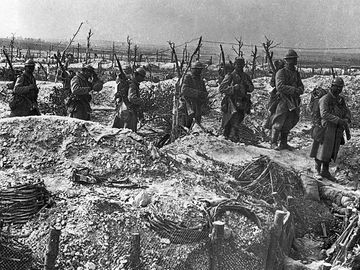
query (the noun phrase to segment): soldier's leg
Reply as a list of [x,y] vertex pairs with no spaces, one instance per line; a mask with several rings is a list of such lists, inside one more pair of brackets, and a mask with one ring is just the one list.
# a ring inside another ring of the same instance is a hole
[[315,159],[315,170],[319,175],[321,172],[321,168],[322,162],[316,158]]
[[336,181],[336,178],[330,174],[329,170],[329,166],[330,162],[322,162],[322,167],[320,175],[325,178],[332,181]]
[[272,126],[271,133],[271,143],[270,148],[273,149],[277,149],[278,147],[278,138],[279,140],[280,131],[277,129],[273,127]]
[[232,115],[232,117],[229,122],[230,128],[229,135],[229,139],[234,142],[239,142],[239,126],[240,120],[241,118],[239,113],[236,113]]

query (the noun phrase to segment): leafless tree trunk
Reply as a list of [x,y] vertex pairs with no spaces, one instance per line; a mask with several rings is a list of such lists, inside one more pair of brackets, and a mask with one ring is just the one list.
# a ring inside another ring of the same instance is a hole
[[[80,30],[83,24],[83,22],[81,22],[77,30],[74,34],[72,38],[70,39],[69,43],[65,48],[63,51],[60,59],[62,60],[60,61],[64,61],[65,57],[65,54],[67,50],[71,45],[76,36]],[[91,28],[90,31],[91,33]]]
[[10,43],[10,61],[13,62],[13,52],[15,40],[15,35],[16,34],[12,33],[12,37]]
[[271,70],[274,72],[276,72],[276,69],[274,65],[272,60],[273,56],[273,51],[271,51],[271,50],[279,45],[280,45],[280,43],[274,44],[274,42],[275,41],[271,40],[265,36],[266,41],[263,43],[262,44],[264,48],[266,54],[266,58],[268,61],[270,65]]
[[136,60],[137,60],[136,57],[137,59],[137,54],[139,47],[139,46],[135,44],[134,47],[134,53],[133,66],[133,70],[135,70]]
[[252,52],[252,67],[251,78],[253,79],[255,75],[256,65],[257,58],[260,56],[257,56],[257,47],[255,44],[254,50]]
[[128,35],[127,38],[127,46],[128,44],[127,49],[127,54],[128,62],[130,65],[131,61],[131,47],[132,41]]
[[93,33],[90,28],[87,38],[87,47],[86,54],[85,63],[88,63],[88,60],[90,60],[90,40],[93,35]]
[[237,54],[237,56],[242,58],[243,56],[243,51],[241,50],[244,44],[242,40],[242,37],[238,38],[240,39],[236,38],[235,39],[238,43],[238,49],[236,49],[233,45],[232,47],[233,51]]

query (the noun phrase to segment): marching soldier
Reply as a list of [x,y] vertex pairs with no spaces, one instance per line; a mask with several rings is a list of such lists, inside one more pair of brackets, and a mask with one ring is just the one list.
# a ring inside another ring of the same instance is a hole
[[140,83],[144,81],[146,76],[146,72],[144,68],[140,67],[135,70],[133,78],[129,82],[124,73],[119,76],[118,90],[115,96],[117,100],[118,111],[113,124],[113,127],[118,128],[128,128],[135,132],[137,131],[137,125],[138,121],[143,119],[143,115],[142,108],[143,102],[140,96],[140,89],[139,87]]
[[185,74],[184,81],[181,90],[180,96],[179,119],[179,124],[189,129],[190,129],[195,122],[201,125],[202,111],[202,106],[207,103],[208,93],[204,82],[201,76],[202,71],[204,67],[202,63],[197,61],[191,65],[191,74]]
[[[278,97],[278,100],[275,111],[272,115],[270,120],[271,122],[271,148],[279,150],[294,150],[288,143],[288,137],[290,130],[299,122],[300,108],[300,103],[301,99],[300,96],[304,91],[304,87],[299,73],[296,69],[298,54],[293,50],[289,50],[285,57],[285,67],[281,69],[276,73],[275,80],[276,89]],[[280,134],[280,144],[278,147],[278,140]]]
[[244,118],[246,114],[250,114],[251,104],[251,96],[249,93],[253,92],[254,88],[253,84],[249,75],[244,72],[243,69],[245,65],[245,60],[242,58],[236,58],[234,64],[235,66],[235,70],[229,74],[226,75],[224,79],[220,84],[219,89],[221,93],[225,94],[221,104],[221,108],[223,116],[222,122],[222,126],[224,129],[224,136],[229,139],[235,142],[238,142],[239,136],[240,125]]
[[329,173],[329,164],[331,160],[336,161],[337,156],[340,146],[345,143],[344,136],[344,130],[348,141],[351,137],[348,125],[351,120],[351,114],[346,104],[344,97],[340,96],[341,93],[344,86],[344,82],[339,76],[333,80],[330,90],[318,100],[318,106],[313,106],[313,117],[314,124],[312,133],[313,141],[310,157],[315,158],[315,168],[317,173],[322,177],[335,181],[336,179]]
[[71,90],[72,94],[68,103],[68,113],[70,117],[77,118],[83,120],[90,120],[91,111],[90,102],[92,98],[90,91],[101,91],[103,86],[103,81],[99,80],[94,69],[91,65],[87,65],[82,68],[81,72],[77,73],[71,80]]
[[10,116],[23,116],[40,115],[40,113],[37,100],[38,96],[39,90],[36,84],[36,80],[33,75],[35,67],[35,63],[31,58],[25,62],[25,70],[23,74],[18,77],[15,83],[13,91],[13,97],[9,104],[10,106],[11,112]]

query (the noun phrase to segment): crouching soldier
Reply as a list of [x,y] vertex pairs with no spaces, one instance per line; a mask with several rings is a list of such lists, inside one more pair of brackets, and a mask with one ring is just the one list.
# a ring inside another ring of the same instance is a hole
[[340,96],[344,85],[344,81],[338,77],[333,80],[330,90],[318,100],[318,106],[313,105],[313,118],[314,124],[312,134],[313,140],[310,156],[315,159],[315,168],[317,173],[322,177],[335,181],[336,179],[329,173],[329,164],[331,160],[336,161],[337,156],[340,146],[345,143],[344,136],[344,132],[345,130],[348,141],[351,138],[348,125],[351,120],[351,113],[346,105],[344,97]]
[[25,62],[25,70],[23,74],[18,77],[15,83],[13,91],[13,96],[9,103],[11,111],[10,116],[25,116],[40,115],[40,113],[37,100],[38,96],[39,90],[36,84],[36,80],[33,75],[35,67],[35,63],[31,58]]
[[81,72],[78,72],[71,80],[71,96],[68,103],[68,115],[73,118],[90,121],[91,111],[90,102],[92,98],[90,91],[101,91],[103,86],[103,81],[99,80],[95,71],[91,65],[87,65],[82,68]]
[[135,132],[137,131],[137,125],[138,121],[143,119],[142,107],[143,103],[140,96],[140,89],[139,87],[140,83],[144,81],[146,76],[146,72],[144,68],[140,67],[135,70],[133,78],[129,82],[125,75],[119,76],[119,81],[117,87],[117,92],[115,96],[117,105],[117,113],[113,125],[114,128],[126,128],[130,129]]
[[179,124],[189,129],[190,129],[195,122],[201,125],[202,111],[202,106],[206,104],[208,99],[208,93],[204,82],[201,76],[202,71],[204,67],[201,62],[196,61],[191,67],[191,73],[185,75],[181,90],[180,96],[179,117]]
[[243,58],[236,58],[234,64],[236,69],[231,73],[226,75],[219,87],[219,91],[225,95],[222,101],[221,105],[222,115],[223,115],[222,122],[222,126],[224,130],[224,136],[229,139],[235,142],[238,142],[239,138],[240,125],[244,118],[246,114],[250,114],[251,104],[251,96],[249,93],[253,92],[254,88],[253,84],[249,75],[244,72],[243,69],[245,65],[245,62]]

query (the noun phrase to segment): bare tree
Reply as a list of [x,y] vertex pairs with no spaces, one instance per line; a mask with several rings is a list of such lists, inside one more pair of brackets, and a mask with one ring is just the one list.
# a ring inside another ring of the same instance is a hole
[[251,78],[253,79],[255,75],[255,72],[257,59],[259,56],[257,54],[257,47],[255,44],[254,50],[253,50],[251,55],[252,57],[252,65]]
[[266,39],[264,43],[261,44],[263,45],[266,55],[266,60],[267,58],[269,65],[270,63],[270,67],[273,72],[276,72],[276,69],[274,65],[272,60],[273,58],[273,53],[272,49],[273,49],[281,44],[279,43],[274,44],[274,41],[269,39],[269,38],[265,36],[265,40]]
[[90,58],[90,40],[94,33],[91,30],[91,28],[88,33],[87,40],[87,45],[86,54],[85,63],[88,63],[88,61]]
[[[61,57],[61,61],[64,61],[65,55],[66,52],[71,45],[76,36],[80,30],[83,24],[83,22],[81,22],[77,30],[73,35],[73,36],[70,40],[68,45],[65,48],[62,53]],[[91,28],[90,31],[91,33]]]
[[13,52],[15,41],[15,35],[13,32],[12,35],[10,42],[10,59],[12,63],[13,60]]
[[243,51],[241,50],[244,44],[242,40],[242,37],[239,38],[239,39],[235,37],[235,39],[238,43],[238,48],[236,49],[233,45],[232,47],[233,51],[237,54],[237,56],[242,58],[243,56]]
[[136,61],[138,49],[139,49],[139,46],[135,44],[134,47],[134,53],[133,66],[133,70],[135,70]]
[[128,62],[130,65],[131,61],[131,50],[132,38],[131,40],[128,34],[127,39],[127,46],[128,44],[127,50],[127,54]]

